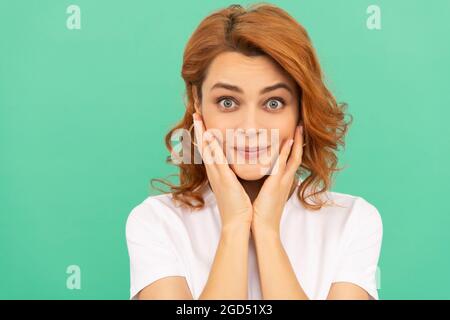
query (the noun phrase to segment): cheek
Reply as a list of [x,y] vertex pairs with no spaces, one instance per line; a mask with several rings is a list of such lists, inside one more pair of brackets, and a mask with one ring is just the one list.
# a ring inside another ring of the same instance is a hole
[[[270,130],[275,130],[274,132],[278,138],[279,145],[281,149],[281,147],[285,141],[290,140],[288,139],[294,138],[294,136],[296,125],[295,119],[291,118],[290,119],[288,118],[289,119],[284,119],[278,123],[271,123],[273,126],[267,129],[269,129],[268,134],[270,135]],[[269,136],[269,139],[273,137]],[[275,140],[274,143],[272,144],[275,144]]]
[[235,126],[235,121],[234,117],[227,116],[223,116],[223,114],[218,113],[213,110],[203,112],[203,119],[206,130],[212,130],[216,134],[217,134],[220,141],[223,147],[225,147],[225,144],[227,129],[234,128]]
[[202,106],[202,116],[204,123],[206,129],[217,129],[223,131],[227,128],[233,127],[235,119],[235,117],[231,115],[225,115],[216,107],[212,104],[207,104]]
[[283,143],[289,139],[294,138],[295,129],[295,125],[292,125],[287,128],[282,128],[284,129],[280,130],[280,141]]
[[217,117],[208,117],[210,116],[203,114],[203,119],[206,131],[207,130],[209,130],[215,134],[219,140],[219,141],[224,149],[224,144],[226,137],[226,129],[227,127],[221,122],[217,121]]

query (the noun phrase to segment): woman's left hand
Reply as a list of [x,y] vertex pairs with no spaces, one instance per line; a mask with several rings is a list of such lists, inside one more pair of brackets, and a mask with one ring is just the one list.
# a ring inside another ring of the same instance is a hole
[[[282,213],[286,202],[292,190],[296,172],[302,162],[303,148],[303,126],[297,126],[294,135],[294,139],[290,139],[285,142],[277,159],[274,168],[278,168],[275,173],[272,172],[266,179],[257,197],[254,201],[253,206],[252,232],[263,229],[272,233],[279,235],[280,222]],[[288,155],[292,149],[291,156]]]

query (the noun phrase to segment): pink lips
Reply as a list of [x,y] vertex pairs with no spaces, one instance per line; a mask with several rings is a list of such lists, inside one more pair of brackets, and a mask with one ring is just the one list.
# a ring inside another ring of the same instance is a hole
[[243,155],[246,159],[258,157],[260,154],[264,152],[270,148],[270,146],[263,146],[265,147],[259,146],[255,146],[257,147],[235,147],[234,149]]

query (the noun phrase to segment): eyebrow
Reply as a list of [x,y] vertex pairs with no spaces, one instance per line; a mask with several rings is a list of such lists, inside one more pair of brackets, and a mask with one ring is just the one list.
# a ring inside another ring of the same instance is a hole
[[[280,88],[284,88],[292,94],[294,94],[292,90],[286,83],[280,82],[273,85],[269,86],[265,88],[260,91],[260,95]],[[237,86],[221,82],[218,82],[212,86],[211,89],[212,90],[216,88],[222,88],[237,92],[239,93],[243,93],[243,90]]]

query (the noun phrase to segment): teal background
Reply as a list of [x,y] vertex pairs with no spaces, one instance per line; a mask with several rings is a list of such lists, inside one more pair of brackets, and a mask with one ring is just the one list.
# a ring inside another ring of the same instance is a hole
[[[175,173],[175,168],[164,164],[167,153],[162,138],[183,113],[183,83],[180,73],[184,46],[197,25],[208,13],[232,3],[253,3],[248,1],[97,1],[18,0],[0,1],[0,299],[129,299],[129,264],[124,231],[126,219],[131,209],[151,193],[149,179]],[[340,101],[347,102],[354,121],[347,138],[347,146],[340,154],[340,165],[348,168],[336,176],[335,191],[362,196],[377,207],[383,219],[384,233],[380,264],[380,299],[450,299],[450,204],[448,195],[450,175],[450,95],[448,87],[450,83],[450,0],[338,1],[271,1],[285,9],[306,27],[316,48],[330,88]],[[372,4],[380,5],[382,30],[366,29],[366,8]],[[66,268],[73,263],[81,267],[81,290],[66,289]],[[71,3],[81,7],[81,30],[66,29],[66,9]]]

